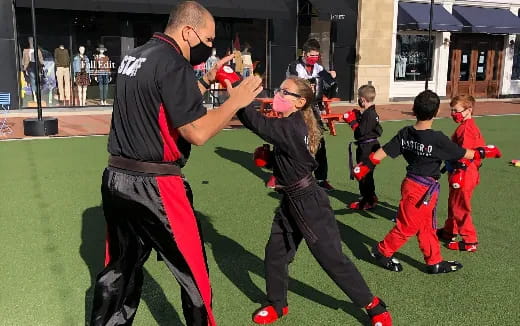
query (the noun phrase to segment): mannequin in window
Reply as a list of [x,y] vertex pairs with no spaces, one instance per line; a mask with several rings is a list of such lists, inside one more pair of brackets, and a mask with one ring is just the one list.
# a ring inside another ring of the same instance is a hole
[[104,54],[107,50],[101,43],[97,49],[98,53],[95,57],[95,69],[96,73],[94,77],[99,86],[100,98],[100,105],[107,105],[108,84],[111,82],[111,73],[110,60],[108,56]]
[[55,49],[54,53],[54,57],[56,70],[56,77],[58,86],[59,96],[59,100],[61,105],[70,105],[70,59],[69,50],[63,45],[59,45],[59,47]]
[[[23,59],[22,57],[23,70],[30,82],[31,88],[31,92],[33,96],[34,101],[36,101],[36,76],[40,76],[39,75],[36,70],[36,65],[34,52],[33,39],[32,37],[29,37],[28,40],[29,47],[23,50]],[[43,55],[41,49],[38,49],[38,58],[40,65],[40,69],[43,69],[44,65]]]
[[243,52],[242,52],[243,72],[242,74],[244,78],[248,77],[252,74],[253,68],[252,56],[250,52],[250,48],[249,44],[246,43],[246,45]]
[[235,48],[234,48],[233,52],[234,56],[234,60],[233,58],[235,65],[234,70],[241,75],[242,75],[243,71],[243,64],[242,55],[239,49]]
[[396,61],[395,76],[398,78],[405,78],[406,76],[406,72],[407,62],[408,60],[406,56],[401,54],[400,54],[396,56]]
[[74,57],[73,61],[73,65],[74,81],[77,86],[78,92],[79,106],[85,106],[86,102],[86,98],[87,88],[91,81],[90,78],[90,64],[89,59],[85,53],[85,47],[80,45],[79,49],[79,53]]

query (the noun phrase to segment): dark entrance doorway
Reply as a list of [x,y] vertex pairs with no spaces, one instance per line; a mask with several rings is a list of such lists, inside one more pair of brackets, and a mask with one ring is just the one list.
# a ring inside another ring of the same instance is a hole
[[447,95],[453,97],[457,95],[471,95],[478,98],[495,98],[499,96],[500,82],[502,75],[503,49],[504,37],[484,34],[453,34],[451,38],[450,57],[450,63],[448,72]]

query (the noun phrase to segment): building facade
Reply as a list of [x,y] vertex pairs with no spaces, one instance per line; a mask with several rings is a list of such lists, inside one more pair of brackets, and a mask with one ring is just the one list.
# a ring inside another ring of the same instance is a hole
[[[519,0],[499,1],[473,1],[445,0],[435,1],[434,11],[432,43],[428,50],[428,37],[430,1],[390,0],[361,0],[359,4],[358,61],[356,67],[356,80],[359,85],[370,81],[378,88],[380,101],[395,101],[411,99],[425,88],[425,82],[430,70],[431,74],[428,86],[442,97],[450,97],[461,94],[468,94],[482,98],[512,97],[520,95],[520,45],[516,43],[517,34],[520,33]],[[428,60],[428,51],[434,54],[432,60]]]

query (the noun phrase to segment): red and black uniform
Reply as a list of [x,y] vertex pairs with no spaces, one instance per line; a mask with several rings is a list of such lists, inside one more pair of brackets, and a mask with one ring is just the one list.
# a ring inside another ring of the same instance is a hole
[[[110,163],[104,172],[101,187],[104,213],[107,225],[107,248],[106,267],[98,276],[96,281],[91,325],[131,325],[139,303],[143,278],[143,265],[154,248],[158,252],[181,286],[184,315],[188,325],[213,326],[215,322],[211,308],[211,290],[203,244],[192,206],[191,192],[187,183],[179,173],[150,172],[146,170],[129,168]],[[130,166],[150,165],[183,167],[189,157],[191,145],[179,135],[177,128],[200,118],[207,113],[192,68],[173,39],[162,33],[156,33],[146,44],[130,51],[123,59],[118,71],[117,84],[108,149],[111,157],[130,162]]]
[[[356,162],[359,163],[368,161],[370,153],[377,151],[380,148],[380,144],[378,138],[382,135],[383,129],[379,121],[379,117],[377,113],[375,105],[373,105],[362,112],[358,120],[359,125],[354,131],[355,142],[349,144],[349,166],[351,172],[353,167],[352,158],[352,144],[357,144],[356,155]],[[364,207],[364,203],[373,204],[375,197],[375,187],[373,174],[374,170],[371,170],[364,178],[359,181],[359,188],[361,196],[362,197],[360,207]]]
[[[472,160],[465,169],[463,188],[457,189],[450,187],[448,205],[448,217],[445,223],[443,230],[446,234],[454,235],[459,234],[465,244],[474,244],[478,243],[477,232],[472,220],[471,211],[471,199],[474,190],[479,183],[479,168],[481,164],[481,160]],[[452,136],[452,141],[465,148],[475,148],[485,146],[485,142],[478,127],[473,119],[468,119],[460,124]]]
[[402,154],[407,162],[407,175],[401,186],[401,193],[402,197],[400,201],[396,225],[378,245],[379,252],[386,257],[390,257],[413,236],[417,236],[420,247],[427,265],[439,264],[442,260],[439,243],[436,233],[436,218],[435,214],[440,186],[438,182],[440,175],[440,165],[443,160],[460,160],[465,154],[466,150],[454,143],[440,131],[429,130],[416,130],[412,125],[402,129],[383,148],[386,154],[393,158]]
[[312,254],[326,272],[351,300],[361,307],[367,306],[374,298],[361,275],[352,262],[343,254],[338,226],[326,192],[316,184],[316,179],[311,175],[318,165],[308,148],[308,131],[301,111],[296,112],[285,118],[267,118],[250,107],[239,111],[237,114],[243,125],[274,146],[272,162],[273,172],[279,184],[278,190],[283,196],[279,207],[276,212],[272,226],[270,237],[265,250],[265,273],[268,304],[276,309],[278,316],[282,316],[283,308],[287,306],[288,274],[288,265],[293,259],[300,243],[304,238]]

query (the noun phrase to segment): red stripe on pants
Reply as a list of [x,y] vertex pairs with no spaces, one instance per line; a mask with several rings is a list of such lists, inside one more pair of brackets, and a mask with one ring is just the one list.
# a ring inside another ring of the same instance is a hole
[[448,203],[448,217],[444,226],[445,233],[457,234],[461,235],[463,241],[467,243],[477,243],[478,241],[477,232],[472,220],[471,211],[472,213],[471,200],[473,192],[479,182],[479,175],[478,170],[474,164],[471,164],[467,169],[464,178],[464,186],[460,189],[456,189],[450,188]]
[[390,257],[413,236],[417,236],[420,249],[423,253],[425,262],[429,265],[436,264],[442,261],[439,242],[432,224],[433,212],[438,200],[438,193],[433,195],[428,205],[422,205],[422,199],[429,188],[407,178],[402,182],[401,189],[401,197],[397,219],[397,223],[394,227],[378,245],[379,250],[385,257]]
[[193,211],[186,194],[182,179],[177,176],[168,176],[166,177],[158,177],[156,178],[160,194],[173,235],[179,249],[187,263],[192,273],[200,293],[208,314],[208,326],[215,326],[216,324],[211,307],[211,287],[209,278],[203,253],[201,240],[199,231]]

